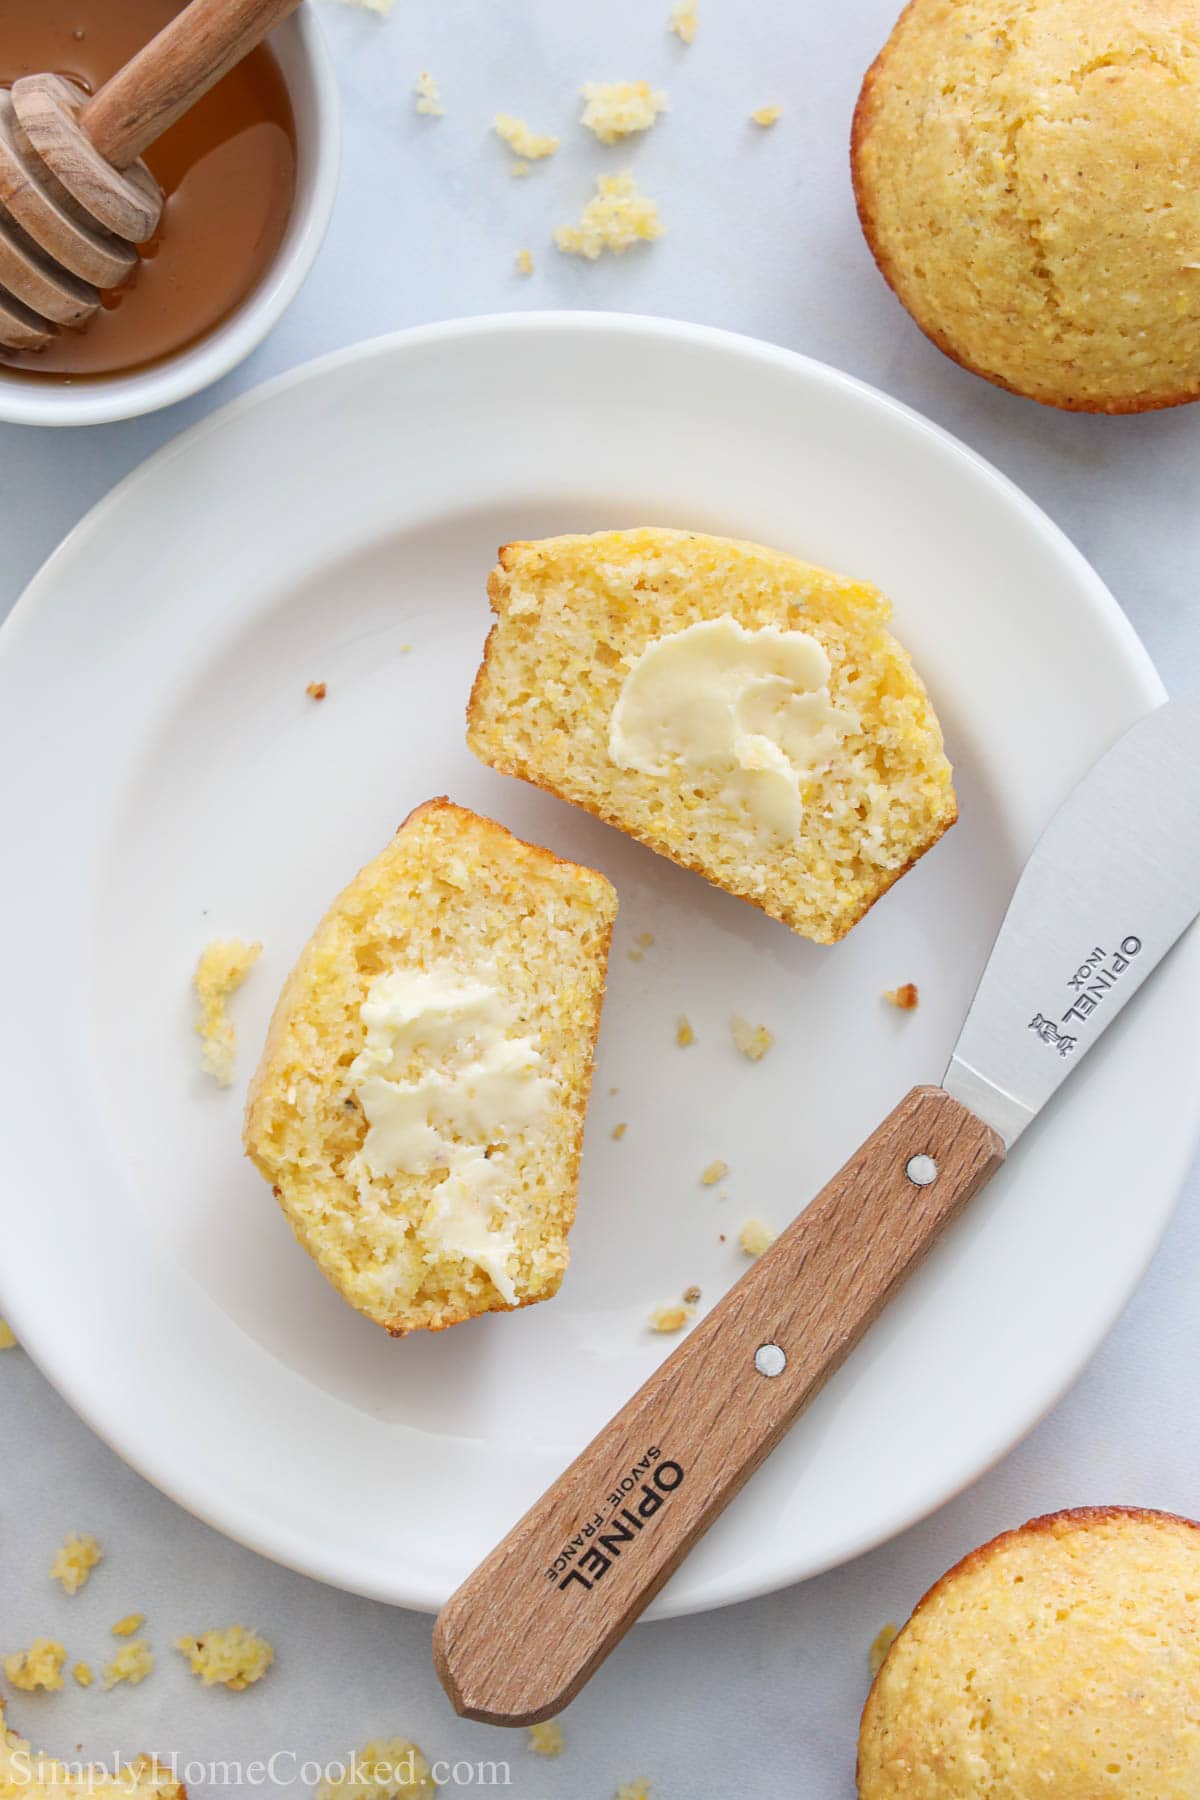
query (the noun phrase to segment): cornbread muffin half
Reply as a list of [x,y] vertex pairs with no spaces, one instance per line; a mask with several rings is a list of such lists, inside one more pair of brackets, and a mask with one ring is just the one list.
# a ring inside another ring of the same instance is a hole
[[56,1759],[34,1751],[29,1742],[7,1727],[3,1703],[0,1699],[0,1800],[119,1800],[187,1800],[187,1789],[152,1757],[144,1755],[122,1768],[81,1768],[79,1764],[66,1765]]
[[938,721],[907,654],[885,628],[891,606],[876,589],[755,544],[673,530],[644,528],[507,545],[487,583],[495,623],[468,707],[468,743],[482,761],[570,800],[818,942],[837,941],[956,819],[956,803]]
[[1190,402],[1200,386],[1200,0],[911,0],[864,81],[854,117],[851,159],[859,216],[867,241],[885,278],[923,331],[949,356],[997,384],[1052,406],[1113,414]]
[[441,799],[425,803],[332,904],[283,989],[247,1100],[246,1150],[272,1187],[298,1239],[349,1303],[395,1335],[449,1326],[478,1314],[530,1304],[555,1294],[568,1262],[567,1235],[574,1218],[577,1172],[616,898],[605,877],[519,840],[502,827]]
[[1200,1793],[1200,1526],[1171,1514],[1099,1507],[1048,1515],[1002,1535],[965,1558],[927,1593],[887,1654],[869,1695],[858,1741],[859,1800],[1096,1800],[1195,1800]]

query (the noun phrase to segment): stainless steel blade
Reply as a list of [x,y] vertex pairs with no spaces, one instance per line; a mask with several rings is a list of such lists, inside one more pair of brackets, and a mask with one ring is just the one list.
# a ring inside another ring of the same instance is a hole
[[1013,896],[944,1079],[945,1089],[996,1129],[1010,1147],[1200,911],[1200,703],[1166,703],[1132,728],[1101,758],[1062,804],[1037,842]]

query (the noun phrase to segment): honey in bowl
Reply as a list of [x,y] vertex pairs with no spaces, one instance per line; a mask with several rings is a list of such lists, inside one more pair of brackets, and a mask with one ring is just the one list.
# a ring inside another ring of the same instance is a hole
[[[275,259],[286,229],[296,185],[295,124],[287,88],[273,54],[264,44],[252,52],[149,148],[145,157],[167,200],[156,235],[139,248],[140,264],[122,288],[104,296],[104,305],[83,331],[62,330],[48,346],[35,352],[0,352],[0,369],[40,380],[67,382],[131,372],[162,360],[207,336],[251,294]],[[49,71],[69,77],[93,93],[181,10],[180,0],[0,0],[0,86],[9,86],[22,75]]]

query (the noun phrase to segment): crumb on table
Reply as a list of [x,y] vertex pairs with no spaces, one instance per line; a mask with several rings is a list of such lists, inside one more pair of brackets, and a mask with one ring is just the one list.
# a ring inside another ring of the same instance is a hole
[[528,162],[544,159],[554,154],[560,146],[557,136],[535,133],[523,119],[499,112],[494,119],[494,131],[520,160]]
[[601,143],[611,145],[624,137],[651,129],[660,113],[669,109],[668,97],[664,91],[652,89],[646,80],[633,82],[585,83],[581,91],[586,102],[579,123],[594,133]]
[[0,1319],[0,1350],[18,1347],[18,1341],[6,1322]]
[[753,111],[750,115],[752,122],[763,128],[771,127],[782,115],[782,106],[772,104],[762,106]]
[[145,1639],[136,1638],[122,1647],[102,1671],[102,1686],[107,1691],[121,1683],[137,1686],[153,1671],[155,1660],[154,1655]]
[[128,1638],[134,1636],[141,1628],[145,1622],[145,1615],[141,1613],[131,1613],[116,1622],[110,1629],[113,1636],[119,1638]]
[[919,1005],[919,990],[916,984],[910,982],[893,989],[885,990],[882,997],[892,1005],[901,1010],[908,1011],[916,1010]]
[[675,1039],[677,1046],[682,1048],[694,1045],[697,1041],[695,1032],[686,1015],[680,1015],[677,1025]]
[[691,45],[695,40],[698,26],[697,9],[697,0],[674,0],[668,23],[668,29],[676,34],[684,44]]
[[223,1629],[211,1629],[201,1634],[178,1638],[174,1645],[188,1660],[191,1672],[207,1686],[220,1684],[235,1692],[242,1692],[265,1675],[275,1660],[275,1653],[271,1645],[256,1633],[239,1624]]
[[305,690],[307,695],[315,701],[321,701],[325,699],[327,694],[327,684],[324,680],[308,682]]
[[707,1186],[713,1186],[720,1182],[729,1172],[729,1165],[724,1161],[717,1159],[710,1163],[702,1172],[700,1178],[701,1184]]
[[340,1773],[330,1773],[315,1790],[314,1800],[412,1800],[416,1797],[437,1795],[437,1786],[425,1756],[414,1743],[398,1737],[388,1740],[374,1740],[338,1763]]
[[775,1232],[761,1219],[750,1219],[743,1224],[740,1230],[738,1240],[739,1246],[746,1255],[756,1257],[764,1253],[775,1240]]
[[624,1137],[627,1129],[627,1122],[622,1121],[618,1123],[613,1127],[612,1134],[613,1139],[618,1141]]
[[626,170],[623,174],[598,177],[596,195],[586,205],[577,224],[558,226],[554,232],[554,242],[560,252],[595,260],[603,253],[622,254],[638,243],[652,241],[661,236],[662,228],[656,203],[639,192],[632,174]]
[[564,1733],[560,1722],[556,1718],[529,1726],[529,1748],[538,1755],[553,1758],[560,1756],[564,1748]]
[[532,251],[528,248],[521,248],[515,255],[515,266],[518,273],[524,276],[529,276],[533,275],[535,268]]
[[3,1660],[4,1675],[13,1687],[28,1692],[40,1689],[47,1691],[60,1691],[63,1686],[62,1670],[67,1654],[64,1644],[53,1640],[38,1637],[27,1649],[5,1656]]
[[435,77],[429,71],[420,71],[414,84],[415,106],[417,113],[425,116],[438,117],[444,116],[438,83]]
[[248,943],[238,939],[216,939],[207,945],[201,956],[193,979],[200,1010],[195,1029],[202,1040],[202,1061],[205,1071],[213,1076],[221,1086],[230,1086],[233,1080],[236,1051],[236,1033],[226,1010],[226,1002],[241,985],[261,953],[262,943]]
[[698,1303],[702,1296],[702,1289],[696,1284],[691,1284],[684,1291],[682,1296],[683,1302],[687,1305],[694,1305]]
[[81,1688],[87,1688],[91,1686],[94,1680],[94,1675],[90,1665],[84,1661],[79,1661],[74,1664],[72,1672],[75,1681]]
[[894,1623],[886,1623],[878,1632],[870,1645],[869,1654],[869,1665],[872,1678],[877,1675],[893,1643],[899,1635],[899,1627]]
[[89,1579],[91,1572],[101,1561],[103,1553],[97,1540],[89,1534],[71,1533],[58,1550],[50,1571],[51,1579],[60,1582],[66,1594],[73,1596],[79,1592]]
[[649,1322],[650,1329],[655,1332],[667,1334],[679,1332],[689,1323],[693,1315],[691,1307],[680,1303],[672,1303],[657,1307],[650,1315]]
[[651,1788],[649,1781],[644,1778],[638,1778],[630,1782],[621,1783],[616,1792],[615,1800],[650,1800]]
[[731,1017],[731,1035],[736,1049],[750,1061],[761,1061],[774,1044],[774,1036],[763,1023],[756,1026],[736,1013]]

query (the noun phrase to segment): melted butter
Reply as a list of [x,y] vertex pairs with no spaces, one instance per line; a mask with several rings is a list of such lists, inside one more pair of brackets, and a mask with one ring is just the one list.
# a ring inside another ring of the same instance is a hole
[[539,1072],[542,1059],[532,1038],[511,1035],[516,1009],[494,988],[442,968],[430,971],[396,970],[376,978],[360,1011],[366,1031],[364,1047],[350,1068],[350,1080],[368,1123],[368,1132],[351,1173],[362,1189],[372,1178],[445,1171],[424,1230],[435,1251],[472,1261],[485,1271],[509,1305],[517,1300],[509,1265],[517,1247],[512,1222],[492,1223],[504,1178],[509,1171],[508,1145],[545,1114],[555,1084]]
[[760,830],[778,839],[794,839],[802,825],[804,777],[828,762],[855,720],[833,706],[829,691],[830,663],[822,644],[805,632],[769,627],[751,630],[724,616],[651,641],[629,670],[610,722],[609,755],[617,766],[662,778],[686,776],[690,772],[718,773],[729,808],[747,813]]

